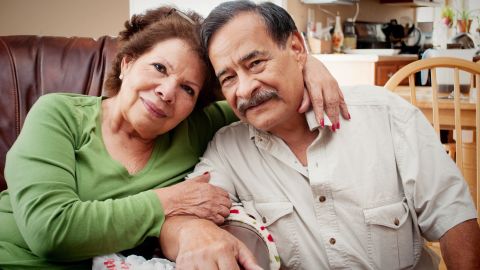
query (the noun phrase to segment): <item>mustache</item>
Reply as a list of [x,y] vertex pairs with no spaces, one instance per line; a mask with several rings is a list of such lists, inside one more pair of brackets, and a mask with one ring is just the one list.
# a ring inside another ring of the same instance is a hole
[[245,115],[246,110],[250,108],[258,105],[262,103],[271,99],[278,98],[279,98],[277,91],[274,89],[261,89],[263,90],[256,91],[252,97],[248,99],[242,98],[237,99],[237,110],[243,115]]

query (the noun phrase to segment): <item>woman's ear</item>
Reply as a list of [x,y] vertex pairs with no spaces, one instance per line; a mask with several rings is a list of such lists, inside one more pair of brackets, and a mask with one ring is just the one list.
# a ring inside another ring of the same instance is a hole
[[121,67],[121,71],[120,74],[124,76],[127,72],[133,63],[134,62],[131,57],[127,56],[123,56],[120,67]]
[[305,47],[305,43],[302,35],[297,31],[296,31],[292,33],[290,46],[294,54],[297,61],[303,70],[303,68],[306,62],[307,56],[307,52]]

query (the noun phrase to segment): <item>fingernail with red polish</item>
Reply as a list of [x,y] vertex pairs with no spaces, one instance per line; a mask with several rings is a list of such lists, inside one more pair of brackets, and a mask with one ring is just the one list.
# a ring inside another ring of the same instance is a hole
[[335,129],[335,124],[332,124],[331,129],[334,133],[335,131],[336,127]]
[[207,171],[202,174],[204,175],[208,175],[210,173]]
[[320,121],[320,125],[323,129],[324,127],[324,119],[321,119]]
[[340,129],[340,122],[337,122],[336,127],[336,129]]
[[350,121],[351,117],[350,113],[348,113],[348,114],[348,118]]

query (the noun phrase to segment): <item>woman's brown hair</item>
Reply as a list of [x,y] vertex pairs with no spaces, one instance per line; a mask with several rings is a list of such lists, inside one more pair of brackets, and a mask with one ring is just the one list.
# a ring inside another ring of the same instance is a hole
[[206,78],[201,90],[197,101],[196,108],[202,108],[207,105],[218,97],[219,89],[219,85],[205,50],[201,45],[200,36],[200,25],[203,19],[200,15],[194,12],[184,13],[172,7],[166,6],[151,10],[148,10],[145,14],[139,15],[133,15],[131,19],[125,22],[125,29],[119,33],[118,42],[118,50],[106,79],[105,84],[105,89],[111,93],[118,93],[122,82],[119,77],[121,70],[121,62],[124,57],[135,59],[148,52],[158,43],[173,38],[178,38],[186,42],[205,64]]

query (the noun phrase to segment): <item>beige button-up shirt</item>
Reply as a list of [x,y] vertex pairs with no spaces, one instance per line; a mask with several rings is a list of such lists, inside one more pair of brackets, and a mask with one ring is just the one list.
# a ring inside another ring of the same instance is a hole
[[[242,203],[248,213],[267,226],[276,242],[283,268],[292,269],[436,269],[437,257],[423,245],[424,239],[436,241],[450,228],[466,220],[476,218],[476,212],[466,185],[457,167],[445,152],[431,126],[421,112],[398,96],[379,87],[362,86],[343,89],[352,119],[342,122],[341,129],[333,134],[328,128],[320,129],[317,137],[307,150],[308,165],[304,167],[281,139],[270,134],[260,131],[245,123],[237,122],[218,131],[192,175],[210,171],[212,183],[227,190],[234,201]],[[312,115],[306,114],[311,129],[318,128]]]

